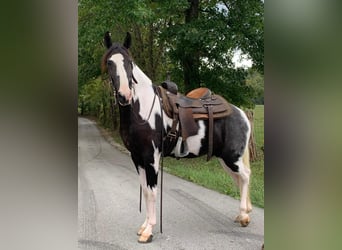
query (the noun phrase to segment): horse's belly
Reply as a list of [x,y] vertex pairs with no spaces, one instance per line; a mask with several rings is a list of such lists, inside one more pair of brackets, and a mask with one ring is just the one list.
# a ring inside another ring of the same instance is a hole
[[202,140],[205,136],[205,125],[203,120],[199,120],[201,121],[198,121],[199,129],[196,135],[192,136],[189,136],[186,141],[189,153],[191,153],[195,155],[199,155],[202,144],[201,142]]

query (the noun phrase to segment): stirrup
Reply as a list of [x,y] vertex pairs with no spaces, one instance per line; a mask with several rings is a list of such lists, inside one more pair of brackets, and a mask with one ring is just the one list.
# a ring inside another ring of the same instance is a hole
[[183,152],[181,152],[181,148],[183,143],[183,141],[182,137],[179,137],[177,143],[175,147],[175,151],[174,152],[176,157],[183,158],[181,157],[186,157],[189,153],[188,147],[186,141],[184,141],[184,148]]

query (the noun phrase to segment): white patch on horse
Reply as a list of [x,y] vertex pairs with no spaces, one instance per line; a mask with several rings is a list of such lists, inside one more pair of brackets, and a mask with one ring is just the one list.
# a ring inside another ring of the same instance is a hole
[[152,141],[153,149],[154,149],[154,153],[153,157],[154,159],[154,163],[152,164],[154,168],[156,173],[158,173],[160,160],[161,154],[161,153],[157,147],[155,145],[154,141]]
[[126,71],[124,67],[124,58],[122,54],[115,54],[111,56],[109,60],[113,61],[115,63],[116,67],[116,73],[120,78],[120,88],[118,91],[121,95],[125,96],[126,100],[130,100],[132,96],[131,91],[129,87],[129,82]]
[[197,135],[191,136],[188,137],[187,140],[186,140],[189,152],[195,155],[199,155],[200,150],[201,146],[201,141],[205,136],[205,125],[203,120],[199,120],[201,121],[198,121],[199,129]]
[[[156,115],[161,116],[160,105],[159,99],[154,90],[152,86],[152,82],[141,70],[137,65],[133,64],[133,74],[137,82],[134,86],[134,91],[133,98],[134,102],[139,101],[140,107],[139,114],[143,120],[147,121],[152,129],[155,130],[156,128]],[[170,118],[163,112],[163,124],[166,131],[168,125],[171,127],[172,123],[172,119]]]

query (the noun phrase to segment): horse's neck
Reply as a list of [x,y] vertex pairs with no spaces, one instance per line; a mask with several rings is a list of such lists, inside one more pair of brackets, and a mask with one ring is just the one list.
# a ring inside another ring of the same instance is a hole
[[130,106],[125,106],[123,107],[119,105],[120,119],[120,134],[123,142],[127,149],[131,149],[129,147],[129,134],[131,123],[131,110]]
[[152,82],[150,78],[135,64],[134,63],[133,70],[133,74],[135,78],[140,85],[144,85],[144,87],[152,86]]
[[153,101],[155,93],[153,88],[151,79],[149,79],[143,71],[136,65],[134,65],[133,70],[133,74],[137,82],[134,87],[134,91],[133,98],[134,102],[139,102],[139,106],[140,106],[139,112],[140,114],[143,118],[148,116],[149,111],[153,104]]

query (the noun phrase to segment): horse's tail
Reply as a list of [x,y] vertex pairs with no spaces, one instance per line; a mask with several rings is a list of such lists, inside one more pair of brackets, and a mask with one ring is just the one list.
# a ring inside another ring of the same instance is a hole
[[247,143],[244,153],[243,152],[242,160],[245,166],[249,169],[250,169],[250,158],[249,147],[249,143]]
[[251,122],[248,117],[246,112],[243,112],[242,110],[242,114],[245,118],[247,123],[248,130],[247,131],[247,137],[248,139],[246,141],[245,150],[242,157],[243,162],[245,166],[249,169],[250,169],[250,157],[249,146],[252,139],[252,135],[253,131],[252,130],[252,126]]

